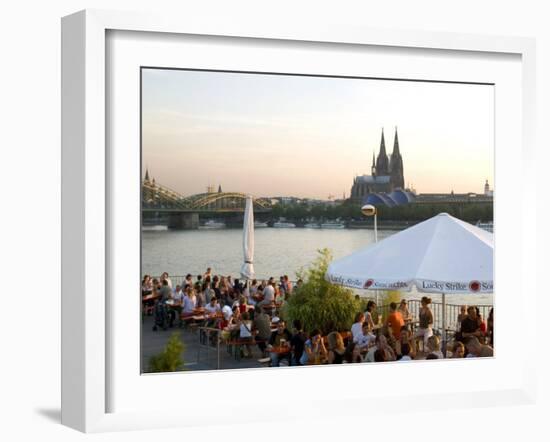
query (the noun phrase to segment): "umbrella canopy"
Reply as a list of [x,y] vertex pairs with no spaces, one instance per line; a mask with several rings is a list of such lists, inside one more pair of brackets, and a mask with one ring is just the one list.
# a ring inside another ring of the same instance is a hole
[[246,201],[244,216],[243,231],[243,247],[244,261],[241,270],[241,277],[248,279],[253,279],[255,275],[253,263],[254,251],[254,225],[253,204],[253,200],[251,196],[249,196]]
[[362,250],[332,262],[329,267],[326,276],[330,282],[356,288],[372,290],[392,290],[409,291],[414,285],[419,292],[434,293],[493,293],[493,234],[449,215],[444,212],[434,217],[391,236]]

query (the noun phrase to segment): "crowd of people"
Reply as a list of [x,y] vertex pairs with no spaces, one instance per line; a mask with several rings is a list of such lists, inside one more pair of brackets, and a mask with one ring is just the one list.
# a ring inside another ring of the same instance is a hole
[[277,367],[284,361],[289,366],[370,362],[407,361],[427,359],[485,357],[493,356],[493,308],[489,314],[487,320],[482,319],[479,308],[473,306],[462,306],[457,319],[456,332],[443,349],[440,336],[434,329],[434,316],[430,307],[431,299],[425,296],[421,299],[421,306],[416,317],[410,313],[407,300],[402,299],[399,304],[392,302],[383,320],[374,301],[368,300],[365,311],[358,311],[350,330],[331,330],[323,334],[320,329],[304,330],[301,320],[297,319],[290,324],[278,316],[281,307],[303,282],[298,280],[295,286],[286,275],[261,281],[253,280],[244,283],[229,276],[213,275],[210,267],[204,274],[193,276],[188,274],[181,284],[173,285],[168,273],[163,273],[158,279],[145,275],[142,281],[142,296],[152,298],[145,303],[145,307],[170,302],[170,325],[185,323],[186,317],[192,317],[199,307],[206,313],[205,325],[219,329],[226,340],[238,340],[243,357],[253,358],[253,348],[257,346],[262,358],[269,358],[271,366]]

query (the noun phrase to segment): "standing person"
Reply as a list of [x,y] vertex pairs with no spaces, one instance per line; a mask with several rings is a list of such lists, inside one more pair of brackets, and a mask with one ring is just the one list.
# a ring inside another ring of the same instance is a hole
[[271,335],[271,321],[269,316],[262,310],[260,306],[256,306],[255,311],[253,323],[253,333],[258,346],[264,355],[265,354],[266,346],[266,342],[270,339]]
[[415,336],[418,339],[423,339],[423,348],[427,348],[428,339],[434,334],[432,329],[434,320],[432,312],[429,306],[432,302],[431,298],[424,296],[421,300],[421,307],[419,313],[419,326]]
[[165,280],[162,280],[162,285],[160,290],[159,293],[161,297],[162,302],[166,302],[167,300],[172,298],[172,290],[167,279],[163,279]]
[[183,283],[183,287],[185,288],[188,286],[192,288],[193,288],[192,274],[187,274]]
[[[280,320],[277,325],[277,330],[271,334],[268,346],[268,350],[274,350],[276,346],[281,351],[277,352],[273,351],[270,354],[272,367],[280,367],[280,360],[287,359],[290,366],[290,346],[289,344],[292,337],[291,334],[286,327],[285,321]],[[283,351],[288,346],[288,352]]]
[[246,292],[248,299],[248,303],[251,305],[255,305],[257,301],[256,299],[256,295],[258,291],[258,283],[256,279],[253,279],[249,285],[248,289]]
[[400,338],[401,328],[406,324],[400,311],[397,310],[397,304],[394,302],[390,302],[390,313],[387,318],[386,325],[392,333],[394,338],[397,340]]
[[340,333],[334,331],[329,333],[327,337],[328,355],[328,364],[340,364],[344,361],[345,348],[344,344],[343,339]]
[[294,320],[293,323],[294,333],[290,341],[292,355],[291,356],[291,365],[301,365],[300,360],[304,350],[305,343],[307,339],[307,335],[303,332],[302,324],[300,320]]
[[162,285],[163,281],[167,281],[169,288],[172,289],[172,282],[170,278],[169,279],[169,275],[167,272],[163,272],[160,278],[160,282]]
[[324,345],[320,330],[315,328],[310,334],[310,338],[305,341],[304,346],[304,350],[300,359],[301,365],[318,365],[324,363],[327,357],[327,351]]
[[467,310],[467,317],[462,320],[459,335],[457,338],[464,343],[471,337],[475,337],[479,339],[481,335],[480,323],[475,306],[469,306]]
[[292,283],[289,279],[288,275],[284,275],[283,278],[284,282],[285,290],[286,295],[290,295],[292,293],[292,289],[293,289]]
[[212,271],[211,267],[208,267],[206,271],[203,276],[204,279],[211,279],[212,277]]
[[457,317],[457,330],[460,331],[462,321],[468,317],[467,310],[467,306],[465,305],[461,305],[460,310],[460,312]]
[[365,321],[368,322],[373,331],[376,325],[373,316],[373,312],[374,312],[376,308],[376,303],[372,300],[367,301],[367,305],[365,313]]
[[402,299],[398,308],[398,310],[401,314],[405,323],[409,322],[413,319],[409,311],[407,301],[408,300]]

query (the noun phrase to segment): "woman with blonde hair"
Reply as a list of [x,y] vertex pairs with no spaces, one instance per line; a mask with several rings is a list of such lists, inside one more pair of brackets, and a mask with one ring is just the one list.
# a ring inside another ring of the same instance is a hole
[[328,357],[328,364],[340,364],[344,361],[345,348],[343,339],[340,333],[336,332],[332,332],[327,335]]
[[443,352],[441,350],[441,346],[440,339],[437,335],[433,335],[428,338],[428,348],[429,354],[433,354],[437,356],[440,360],[444,358]]

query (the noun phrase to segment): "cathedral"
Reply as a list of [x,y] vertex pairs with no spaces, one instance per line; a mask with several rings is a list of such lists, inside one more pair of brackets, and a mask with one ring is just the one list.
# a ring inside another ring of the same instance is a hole
[[385,142],[383,128],[382,131],[379,154],[377,158],[373,155],[371,170],[371,175],[355,176],[351,190],[351,200],[360,203],[370,194],[375,194],[384,193],[389,194],[397,190],[405,190],[404,182],[403,161],[400,153],[397,129],[395,131],[393,150],[389,157],[386,152]]

